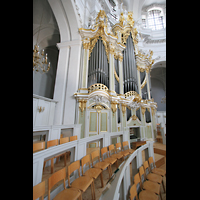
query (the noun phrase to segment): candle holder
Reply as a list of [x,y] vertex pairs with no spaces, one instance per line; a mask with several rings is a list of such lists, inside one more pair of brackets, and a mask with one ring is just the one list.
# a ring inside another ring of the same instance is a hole
[[38,73],[38,71],[43,74],[43,73],[47,73],[49,71],[50,67],[50,61],[48,64],[48,62],[47,59],[48,61],[47,52],[44,58],[44,51],[43,49],[41,55],[39,51],[39,46],[37,45],[34,46],[33,55],[33,72],[35,69]]

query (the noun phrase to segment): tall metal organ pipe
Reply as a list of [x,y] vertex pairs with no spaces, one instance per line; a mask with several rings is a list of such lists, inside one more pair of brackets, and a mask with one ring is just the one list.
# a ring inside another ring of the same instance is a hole
[[91,53],[88,65],[88,87],[96,83],[101,83],[105,85],[109,88],[109,79],[108,75],[109,71],[109,66],[107,57],[105,49],[103,42],[100,37],[97,41]]
[[126,43],[126,47],[124,51],[123,52],[123,72],[124,78],[124,93],[128,92],[129,91],[135,91],[138,93],[137,75],[137,70],[136,66],[135,57],[133,41],[131,34],[131,32],[129,36],[127,39]]

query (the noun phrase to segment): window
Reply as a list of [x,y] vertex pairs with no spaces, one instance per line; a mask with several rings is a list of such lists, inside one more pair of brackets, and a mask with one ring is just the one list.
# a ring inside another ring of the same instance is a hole
[[142,27],[145,28],[146,28],[146,15],[142,15]]
[[159,30],[164,28],[163,17],[161,14],[161,10],[150,10],[148,13],[148,22],[149,28],[151,28],[153,30]]

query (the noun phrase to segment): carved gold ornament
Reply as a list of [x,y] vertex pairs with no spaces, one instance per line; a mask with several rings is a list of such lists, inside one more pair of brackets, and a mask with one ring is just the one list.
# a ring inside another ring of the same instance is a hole
[[121,106],[123,115],[123,117],[126,111],[126,104],[123,104],[122,102]]
[[120,54],[118,56],[119,61],[123,62],[121,61],[123,61],[123,56],[124,55]]
[[156,110],[153,106],[151,110],[152,112],[152,116],[154,116],[156,112]]
[[115,102],[111,102],[111,107],[113,114],[114,117],[114,113],[115,113],[117,109],[117,104],[119,103]]
[[102,105],[98,104],[94,106],[94,109],[96,109],[97,113],[100,113],[102,109],[103,111],[104,107]]
[[134,114],[132,117],[132,120],[136,120],[137,118],[136,114],[135,116]]
[[128,12],[127,20],[129,25],[132,27],[133,27],[134,23],[133,17],[133,13],[132,12]]
[[87,100],[81,99],[79,99],[79,107],[82,113],[83,113],[83,112],[86,107]]
[[146,109],[145,107],[141,107],[142,112],[142,116],[143,114],[144,116]]
[[90,47],[90,42],[87,42],[83,41],[83,49],[89,49]]
[[38,106],[38,109],[39,113],[44,111],[45,109],[45,107]]

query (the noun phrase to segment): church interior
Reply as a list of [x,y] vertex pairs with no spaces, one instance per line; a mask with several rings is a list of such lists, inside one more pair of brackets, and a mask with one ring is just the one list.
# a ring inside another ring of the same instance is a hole
[[166,0],[33,0],[33,199],[53,199],[114,200],[133,200],[166,200],[166,194]]

